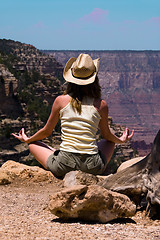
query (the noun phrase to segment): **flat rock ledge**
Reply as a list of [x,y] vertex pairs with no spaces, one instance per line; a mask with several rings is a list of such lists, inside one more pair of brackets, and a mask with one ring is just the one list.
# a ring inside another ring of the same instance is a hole
[[73,219],[77,218],[84,221],[92,221],[96,222],[105,223],[118,218],[130,217],[136,214],[136,205],[125,195],[108,190],[100,186],[96,185],[92,185],[88,186],[84,185],[77,185],[72,187],[64,189],[50,196],[50,200],[48,206],[49,210],[55,215],[63,219]]

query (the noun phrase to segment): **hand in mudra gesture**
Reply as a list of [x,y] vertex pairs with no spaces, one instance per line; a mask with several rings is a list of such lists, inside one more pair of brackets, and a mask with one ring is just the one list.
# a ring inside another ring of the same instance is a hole
[[25,133],[24,130],[24,128],[22,128],[19,133],[18,135],[13,133],[12,134],[13,136],[22,142],[27,142],[28,138],[29,139]]
[[120,138],[121,141],[125,143],[126,142],[130,140],[133,136],[134,134],[134,130],[132,130],[131,135],[128,128],[126,128],[124,132],[123,133],[123,134]]

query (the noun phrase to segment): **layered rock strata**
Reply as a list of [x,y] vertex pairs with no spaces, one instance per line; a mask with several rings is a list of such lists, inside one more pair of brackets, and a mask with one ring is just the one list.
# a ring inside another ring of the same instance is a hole
[[[160,51],[82,51],[91,55],[93,59],[100,57],[100,62],[99,77],[102,88],[103,97],[107,102],[109,106],[109,113],[115,123],[123,124],[130,128],[135,128],[135,134],[134,141],[145,141],[148,145],[152,142],[159,128],[160,116],[160,110],[159,106],[160,98]],[[70,57],[76,57],[82,52],[80,51],[54,51],[44,51],[50,55],[54,56],[64,66]],[[145,154],[144,150],[141,154]]]

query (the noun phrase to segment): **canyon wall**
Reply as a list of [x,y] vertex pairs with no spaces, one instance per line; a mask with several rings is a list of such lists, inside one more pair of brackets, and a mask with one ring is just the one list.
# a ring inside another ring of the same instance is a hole
[[[4,160],[2,156],[7,159],[10,154],[17,156],[20,151],[16,149],[19,144],[19,141],[11,136],[11,132],[18,133],[23,126],[29,135],[30,135],[45,124],[50,112],[53,101],[58,95],[62,93],[61,87],[62,83],[62,73],[63,69],[62,65],[58,63],[54,57],[45,55],[33,46],[10,40],[0,39],[0,162]],[[21,155],[27,154],[26,149],[20,149]]]
[[[131,129],[135,129],[135,135],[132,142],[133,148],[138,150],[144,156],[151,148],[151,144],[155,136],[159,129],[160,117],[160,109],[159,105],[160,99],[160,51],[40,51],[33,46],[10,40],[0,40],[0,133],[1,149],[6,148],[11,144],[9,137],[10,129],[18,131],[23,124],[29,132],[43,125],[49,114],[49,108],[57,95],[62,93],[62,85],[64,81],[62,77],[63,67],[70,57],[76,57],[82,52],[90,54],[93,59],[100,57],[100,62],[99,77],[102,88],[102,95],[109,105],[109,114],[112,118],[114,123],[122,126],[126,126]],[[4,143],[2,147],[2,136],[5,136]]]
[[125,125],[131,129],[135,129],[134,141],[145,141],[145,143],[150,144],[153,140],[160,127],[159,125],[160,121],[160,51],[51,51],[44,51],[51,56],[53,56],[64,66],[70,57],[77,57],[81,52],[90,54],[93,59],[100,57],[100,62],[99,77],[102,88],[102,95],[109,105],[109,115],[112,116],[114,122],[123,125]]
[[27,104],[31,103],[32,100],[39,97],[44,101],[46,105],[52,104],[55,97],[61,93],[61,87],[62,73],[63,69],[62,65],[57,62],[55,58],[51,56],[47,56],[31,45],[21,43],[10,40],[0,40],[0,113],[2,118],[9,117],[15,119],[22,114],[28,113]]

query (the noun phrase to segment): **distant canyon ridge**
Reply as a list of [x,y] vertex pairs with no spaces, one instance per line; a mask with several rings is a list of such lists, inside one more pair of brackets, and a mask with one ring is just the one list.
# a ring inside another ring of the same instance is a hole
[[151,144],[160,127],[160,51],[55,51],[49,50],[51,51],[42,51],[52,56],[64,66],[70,57],[77,57],[81,53],[88,53],[93,59],[100,58],[99,80],[102,87],[102,97],[107,101],[109,108],[109,115],[113,118],[113,122],[117,124],[124,125],[130,129],[135,129],[134,141],[137,141],[143,145],[143,140],[147,144]]
[[[102,96],[107,102],[109,106],[109,114],[112,118],[113,126],[117,125],[116,132],[120,125],[124,130],[124,125],[130,129],[135,129],[135,135],[132,141],[132,148],[138,151],[143,156],[149,152],[154,138],[159,129],[160,115],[160,109],[159,105],[160,99],[160,51],[69,51],[37,50],[34,46],[11,40],[0,39],[0,144],[0,153],[5,149],[14,149],[18,143],[10,135],[11,132],[18,132],[22,125],[30,134],[44,125],[47,120],[54,99],[60,94],[62,94],[62,87],[64,80],[62,76],[63,68],[70,57],[77,57],[81,52],[90,54],[93,59],[100,58],[100,62],[99,77],[102,88]],[[53,140],[56,133],[60,131],[59,124],[53,133]]]

